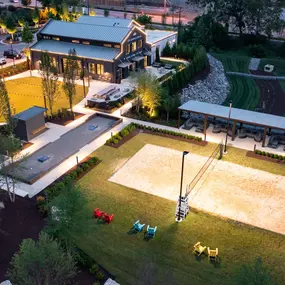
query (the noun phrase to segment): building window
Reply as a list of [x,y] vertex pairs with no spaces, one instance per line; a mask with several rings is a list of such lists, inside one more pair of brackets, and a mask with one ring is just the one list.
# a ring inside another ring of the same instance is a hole
[[129,54],[131,52],[130,45],[129,43],[127,46],[127,54]]
[[120,45],[114,45],[114,48],[120,49]]
[[53,67],[57,68],[57,61],[55,57],[51,57],[51,62],[53,66]]
[[142,48],[142,40],[139,40],[138,43],[138,47],[139,49]]
[[52,37],[52,40],[60,41],[60,38],[58,37]]
[[105,44],[102,46],[110,48],[111,47],[113,46],[110,44]]
[[97,74],[100,75],[104,74],[104,65],[102,64],[97,64]]
[[135,50],[136,52],[137,47],[137,43],[136,42],[132,42],[131,46],[132,45],[131,49],[133,53]]
[[90,63],[88,64],[89,70],[89,72],[95,74],[96,73],[95,64],[94,63]]
[[72,40],[72,43],[78,43],[79,45],[80,41],[78,40]]
[[49,40],[51,38],[48,36],[43,36],[43,39]]
[[86,41],[83,41],[82,44],[89,45],[90,45],[90,42]]

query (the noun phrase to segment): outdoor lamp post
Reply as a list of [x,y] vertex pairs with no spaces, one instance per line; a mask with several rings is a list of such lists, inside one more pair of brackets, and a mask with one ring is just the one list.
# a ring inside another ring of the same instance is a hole
[[85,68],[85,62],[83,61],[82,75],[83,85],[83,89],[84,99],[86,97],[85,86],[85,70],[86,66]]
[[230,119],[231,115],[232,105],[232,101],[229,102],[229,108],[230,106],[229,111],[229,115],[227,125],[227,129],[225,143],[224,153],[228,152],[227,151],[227,143],[229,128]]
[[13,52],[13,47],[12,42],[13,44],[13,40],[11,37],[10,41],[11,49],[13,56],[13,67],[15,67],[15,60]]
[[182,191],[183,181],[184,165],[184,160],[185,156],[190,152],[187,151],[183,151],[182,157],[182,161],[181,176],[180,190],[179,201],[179,208],[177,222],[180,222],[182,220],[181,217],[181,207]]

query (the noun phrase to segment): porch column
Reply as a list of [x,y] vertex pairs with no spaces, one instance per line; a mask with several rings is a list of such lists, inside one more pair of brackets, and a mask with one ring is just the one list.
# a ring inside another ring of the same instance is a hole
[[182,110],[178,109],[178,130],[180,127],[180,121],[181,111]]
[[232,132],[232,141],[236,140],[235,139],[236,124],[236,121],[233,121]]
[[263,138],[262,143],[262,147],[265,147],[266,136],[267,132],[267,127],[264,127]]
[[203,131],[204,135],[204,141],[206,141],[206,135],[207,123],[208,115],[205,115],[204,118],[204,133]]

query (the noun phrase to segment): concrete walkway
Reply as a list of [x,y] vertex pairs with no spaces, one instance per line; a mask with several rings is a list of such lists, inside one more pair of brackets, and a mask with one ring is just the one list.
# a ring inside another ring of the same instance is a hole
[[249,70],[253,70],[254,71],[258,70],[260,62],[260,59],[258,58],[251,58],[249,65]]

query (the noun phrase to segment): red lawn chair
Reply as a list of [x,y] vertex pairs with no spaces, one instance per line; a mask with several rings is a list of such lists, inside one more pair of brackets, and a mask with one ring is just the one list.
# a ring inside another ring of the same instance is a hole
[[110,215],[108,215],[107,212],[104,216],[104,219],[105,223],[109,223],[108,224],[113,220],[114,216],[114,214]]
[[93,210],[93,217],[96,218],[101,218],[103,216],[104,212],[102,210],[101,212],[99,208],[97,208]]

